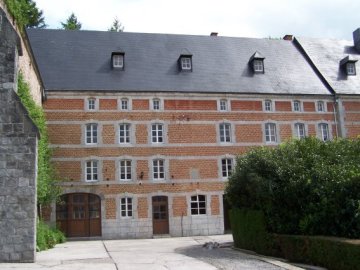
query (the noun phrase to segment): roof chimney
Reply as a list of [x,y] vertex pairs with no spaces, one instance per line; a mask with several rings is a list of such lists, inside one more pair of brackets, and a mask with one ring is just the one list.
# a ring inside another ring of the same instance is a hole
[[284,40],[292,41],[293,39],[293,35],[287,34],[283,37],[283,41]]
[[360,52],[360,28],[356,29],[353,33],[354,46],[355,46],[357,51]]
[[218,33],[217,32],[211,32],[210,36],[216,36],[214,37],[218,36]]

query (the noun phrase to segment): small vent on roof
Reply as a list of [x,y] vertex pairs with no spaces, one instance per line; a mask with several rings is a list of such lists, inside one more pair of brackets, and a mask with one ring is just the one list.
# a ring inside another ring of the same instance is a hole
[[284,36],[283,39],[283,40],[292,41],[293,39],[293,35],[288,34]]
[[218,32],[211,32],[210,36],[218,36]]
[[258,73],[264,73],[264,61],[265,57],[260,54],[260,53],[256,51],[250,58],[249,60],[249,64],[253,71],[253,72]]

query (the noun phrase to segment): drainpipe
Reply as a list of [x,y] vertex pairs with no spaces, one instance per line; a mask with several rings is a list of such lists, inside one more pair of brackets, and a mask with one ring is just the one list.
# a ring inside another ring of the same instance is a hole
[[182,232],[181,236],[183,237],[183,220],[184,212],[182,212],[181,219],[181,232]]
[[[333,112],[334,118],[336,129],[336,136],[338,139],[339,135],[339,128],[337,119],[339,114],[337,113],[338,105],[338,99],[335,93],[334,97],[333,106]],[[340,120],[339,122],[341,122]]]

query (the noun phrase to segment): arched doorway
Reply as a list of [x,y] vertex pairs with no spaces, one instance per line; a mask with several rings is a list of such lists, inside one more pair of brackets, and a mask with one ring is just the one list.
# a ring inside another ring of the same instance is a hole
[[101,202],[100,197],[94,194],[84,193],[74,193],[62,195],[59,203],[57,203],[56,210],[56,219],[58,228],[65,233],[66,236],[71,237],[80,237],[101,236]]

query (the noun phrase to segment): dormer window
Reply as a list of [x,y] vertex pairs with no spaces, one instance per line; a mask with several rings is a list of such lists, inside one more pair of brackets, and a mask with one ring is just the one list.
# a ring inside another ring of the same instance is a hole
[[179,67],[180,71],[192,71],[192,55],[180,55],[178,62],[179,62]]
[[113,52],[112,55],[112,68],[117,69],[124,69],[124,53],[118,52]]
[[249,61],[249,65],[251,69],[252,69],[254,73],[264,73],[264,61],[265,57],[263,57],[260,53],[256,51],[251,57]]
[[349,56],[347,56],[341,60],[340,63],[340,67],[344,70],[345,74],[349,76],[353,76],[356,75],[356,68],[355,64],[357,61],[357,60]]

